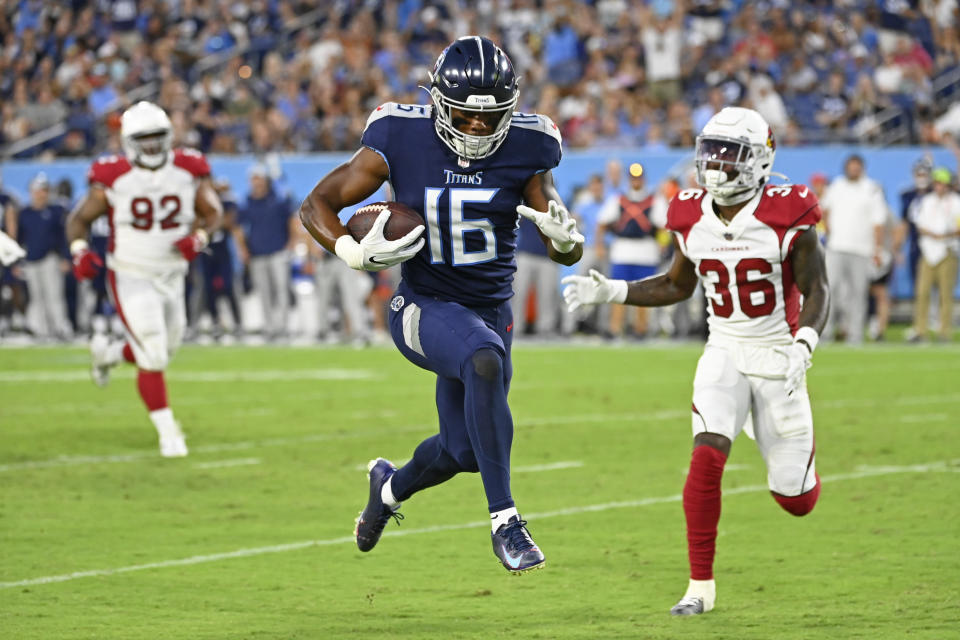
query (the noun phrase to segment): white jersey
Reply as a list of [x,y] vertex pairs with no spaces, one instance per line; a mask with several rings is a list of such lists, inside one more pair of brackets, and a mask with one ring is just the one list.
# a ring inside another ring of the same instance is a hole
[[88,176],[89,182],[104,186],[109,206],[110,235],[108,245],[107,264],[110,269],[155,274],[187,271],[187,262],[173,243],[190,233],[195,217],[195,203],[198,181],[210,174],[210,168],[204,156],[199,151],[178,149],[171,152],[169,160],[159,169],[151,170],[132,164],[123,156],[110,156],[99,159],[92,165]]
[[741,209],[728,225],[714,212],[712,197],[702,189],[683,190],[671,201],[668,213],[668,228],[674,232],[683,253],[695,266],[708,301],[709,344],[750,343],[757,346],[788,344],[796,331],[800,307],[800,293],[794,280],[790,258],[793,244],[801,232],[816,225],[821,215],[815,195],[804,185],[766,186]]

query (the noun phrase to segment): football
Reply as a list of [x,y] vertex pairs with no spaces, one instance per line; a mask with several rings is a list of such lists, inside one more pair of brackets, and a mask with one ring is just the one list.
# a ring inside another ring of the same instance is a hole
[[418,212],[402,203],[392,202],[378,202],[366,205],[357,210],[346,223],[346,227],[355,240],[360,241],[370,230],[380,213],[386,209],[390,211],[390,215],[384,230],[384,237],[388,240],[395,240],[401,238],[418,226],[426,224]]

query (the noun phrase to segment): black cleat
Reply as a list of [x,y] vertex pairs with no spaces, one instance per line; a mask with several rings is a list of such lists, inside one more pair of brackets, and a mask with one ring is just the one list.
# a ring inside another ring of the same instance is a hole
[[494,552],[505,568],[512,573],[517,574],[531,570],[542,568],[545,563],[545,557],[531,537],[526,527],[527,522],[518,516],[514,516],[506,523],[500,526],[496,532],[491,534]]
[[367,504],[356,520],[356,525],[354,533],[359,550],[365,552],[372,550],[377,544],[386,525],[390,518],[394,518],[398,524],[403,517],[396,509],[392,509],[382,502],[381,491],[383,484],[398,470],[392,463],[382,458],[378,458],[369,462],[368,467],[368,476],[370,484],[370,492]]

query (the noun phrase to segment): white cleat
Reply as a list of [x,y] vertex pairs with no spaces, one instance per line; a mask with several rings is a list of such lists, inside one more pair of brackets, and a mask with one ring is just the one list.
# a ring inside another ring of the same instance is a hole
[[109,338],[103,334],[95,334],[92,339],[90,344],[91,360],[91,377],[95,385],[99,387],[105,387],[109,383],[111,363],[109,363],[107,354],[110,343]]
[[183,436],[174,436],[160,439],[160,450],[161,456],[166,458],[183,457],[188,456],[188,449]]
[[716,597],[715,580],[695,580],[691,579],[687,591],[678,603],[671,608],[670,612],[671,616],[690,616],[703,614],[714,608]]
[[177,432],[168,434],[160,437],[159,442],[161,456],[166,458],[185,457],[188,455],[188,449],[185,440],[185,436],[179,429],[179,425],[177,425]]

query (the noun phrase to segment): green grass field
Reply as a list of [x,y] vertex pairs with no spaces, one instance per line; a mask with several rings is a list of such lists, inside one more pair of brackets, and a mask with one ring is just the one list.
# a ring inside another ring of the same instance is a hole
[[361,554],[351,539],[353,520],[367,496],[364,462],[377,455],[405,461],[420,439],[435,432],[432,376],[407,363],[395,350],[224,348],[186,347],[168,373],[171,404],[189,436],[190,457],[164,461],[156,452],[154,432],[136,394],[132,369],[118,370],[110,387],[99,391],[87,380],[87,352],[79,349],[0,349],[0,638],[124,639],[463,638],[960,638],[960,508],[956,505],[960,480],[960,348],[821,347],[810,374],[823,493],[815,512],[800,520],[782,511],[767,493],[765,469],[753,443],[744,437],[735,444],[725,479],[717,563],[718,609],[695,619],[672,619],[667,612],[687,586],[686,552],[680,494],[689,457],[691,384],[699,345],[644,348],[517,347],[511,400],[516,423],[513,487],[515,497],[548,561],[545,570],[514,578],[499,566],[490,547],[485,501],[478,475],[462,475],[405,503],[402,527],[392,525],[374,552]]

